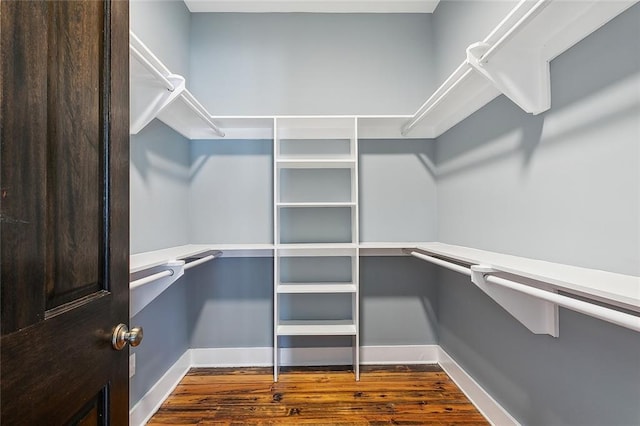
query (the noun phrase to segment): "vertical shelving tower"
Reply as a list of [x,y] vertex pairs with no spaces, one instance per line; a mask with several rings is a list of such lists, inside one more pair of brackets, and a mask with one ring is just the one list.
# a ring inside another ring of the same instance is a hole
[[357,129],[355,117],[278,117],[275,123],[274,164],[274,381],[278,380],[279,367],[281,362],[280,339],[287,336],[348,336],[352,338],[352,359],[356,380],[359,380],[359,291]]

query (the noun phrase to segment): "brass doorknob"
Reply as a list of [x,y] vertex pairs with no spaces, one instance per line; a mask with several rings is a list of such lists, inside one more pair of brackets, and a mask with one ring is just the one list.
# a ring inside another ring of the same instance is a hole
[[117,350],[121,350],[125,347],[127,343],[134,347],[138,346],[141,342],[143,338],[143,327],[133,327],[130,332],[126,325],[121,323],[115,327],[112,337],[112,344],[113,348]]

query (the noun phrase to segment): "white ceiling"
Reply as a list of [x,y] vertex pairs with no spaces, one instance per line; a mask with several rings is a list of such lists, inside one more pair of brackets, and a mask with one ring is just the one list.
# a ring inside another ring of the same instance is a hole
[[318,13],[432,13],[440,0],[279,0],[183,0],[191,12],[228,12],[261,13],[277,12],[282,13],[295,12]]

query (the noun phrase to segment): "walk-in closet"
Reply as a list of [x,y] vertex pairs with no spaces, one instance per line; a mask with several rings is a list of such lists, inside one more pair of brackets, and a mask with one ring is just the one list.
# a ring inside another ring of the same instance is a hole
[[640,162],[640,8],[631,1],[561,1],[325,2],[226,2],[187,0],[183,1],[135,1],[130,4],[131,104],[131,324],[144,327],[144,343],[130,351],[130,404],[132,425],[147,421],[188,370],[195,367],[271,367],[275,384],[288,366],[351,366],[352,380],[359,381],[361,366],[439,364],[491,424],[633,425],[640,422]]

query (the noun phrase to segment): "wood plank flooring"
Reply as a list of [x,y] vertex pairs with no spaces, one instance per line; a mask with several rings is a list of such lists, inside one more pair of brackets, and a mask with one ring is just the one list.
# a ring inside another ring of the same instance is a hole
[[438,365],[416,366],[362,366],[360,382],[356,382],[351,369],[335,367],[282,368],[279,382],[273,383],[272,368],[192,368],[148,424],[151,425],[274,424],[354,425],[385,424],[462,425],[485,425],[489,424]]

